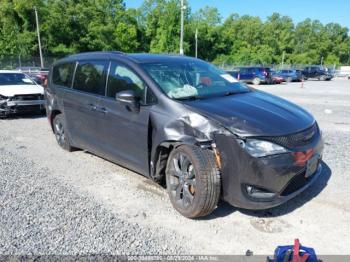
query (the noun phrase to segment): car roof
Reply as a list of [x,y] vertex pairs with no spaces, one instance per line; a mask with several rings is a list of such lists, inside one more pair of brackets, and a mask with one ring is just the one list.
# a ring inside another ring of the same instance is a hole
[[116,51],[106,51],[104,52],[88,52],[71,55],[57,62],[58,64],[62,61],[66,61],[88,59],[106,59],[119,58],[128,60],[137,63],[143,63],[162,62],[171,60],[175,61],[179,61],[197,60],[191,57],[181,55],[173,54],[155,54],[137,53],[133,53],[129,54]]

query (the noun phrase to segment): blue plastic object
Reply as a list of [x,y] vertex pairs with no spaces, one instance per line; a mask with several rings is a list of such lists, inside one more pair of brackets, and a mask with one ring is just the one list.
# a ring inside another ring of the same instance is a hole
[[294,245],[284,246],[278,246],[275,250],[274,257],[273,259],[267,258],[267,262],[320,262],[322,261],[318,259],[314,249],[312,248],[301,246],[298,239],[296,239]]

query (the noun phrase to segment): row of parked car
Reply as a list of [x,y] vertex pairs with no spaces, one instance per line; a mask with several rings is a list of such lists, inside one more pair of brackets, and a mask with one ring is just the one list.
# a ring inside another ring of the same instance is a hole
[[239,67],[232,70],[227,71],[229,74],[243,82],[250,83],[257,85],[265,83],[268,84],[279,84],[283,82],[287,82],[300,81],[310,79],[316,79],[324,81],[332,80],[333,76],[332,72],[327,68],[320,66],[307,66],[303,70],[293,69],[284,69],[276,71],[268,67]]

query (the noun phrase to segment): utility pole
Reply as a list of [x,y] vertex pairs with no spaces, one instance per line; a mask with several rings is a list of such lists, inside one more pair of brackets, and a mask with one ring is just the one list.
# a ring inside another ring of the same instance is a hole
[[35,15],[36,19],[37,34],[38,40],[39,51],[40,57],[40,62],[41,68],[44,68],[44,64],[42,52],[41,43],[40,35],[39,24],[38,14],[36,6],[34,6]]
[[321,66],[323,66],[323,62],[324,58],[322,55],[321,60]]
[[19,67],[22,67],[21,60],[21,55],[19,53],[18,57]]
[[285,68],[284,67],[284,62],[285,56],[285,52],[284,50],[282,56],[281,69]]
[[184,11],[186,8],[186,6],[184,4],[184,0],[181,0],[181,25],[180,42],[180,55],[184,55],[183,41],[184,35]]
[[195,36],[195,57],[198,58],[198,30],[196,27]]

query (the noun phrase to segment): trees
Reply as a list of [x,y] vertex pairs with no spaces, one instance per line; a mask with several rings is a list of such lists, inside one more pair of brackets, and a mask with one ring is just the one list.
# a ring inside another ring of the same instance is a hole
[[[142,6],[137,9],[126,8],[123,0],[1,0],[0,9],[0,57],[7,56],[38,56],[38,51],[35,28],[34,5],[38,9],[41,26],[42,45],[45,56],[61,56],[78,52],[97,50],[118,50],[126,52],[179,53],[180,19],[180,0],[145,0]],[[240,64],[275,64],[280,63],[284,53],[286,63],[303,64],[319,64],[322,60],[327,64],[345,64],[350,62],[350,43],[349,30],[336,23],[331,23],[324,25],[317,20],[306,19],[295,25],[290,17],[274,13],[264,21],[257,17],[245,15],[232,14],[223,21],[219,12],[216,8],[206,6],[196,12],[192,12],[186,0],[185,29],[185,53],[194,56],[195,52],[195,32],[198,28],[198,57],[210,61]]]

